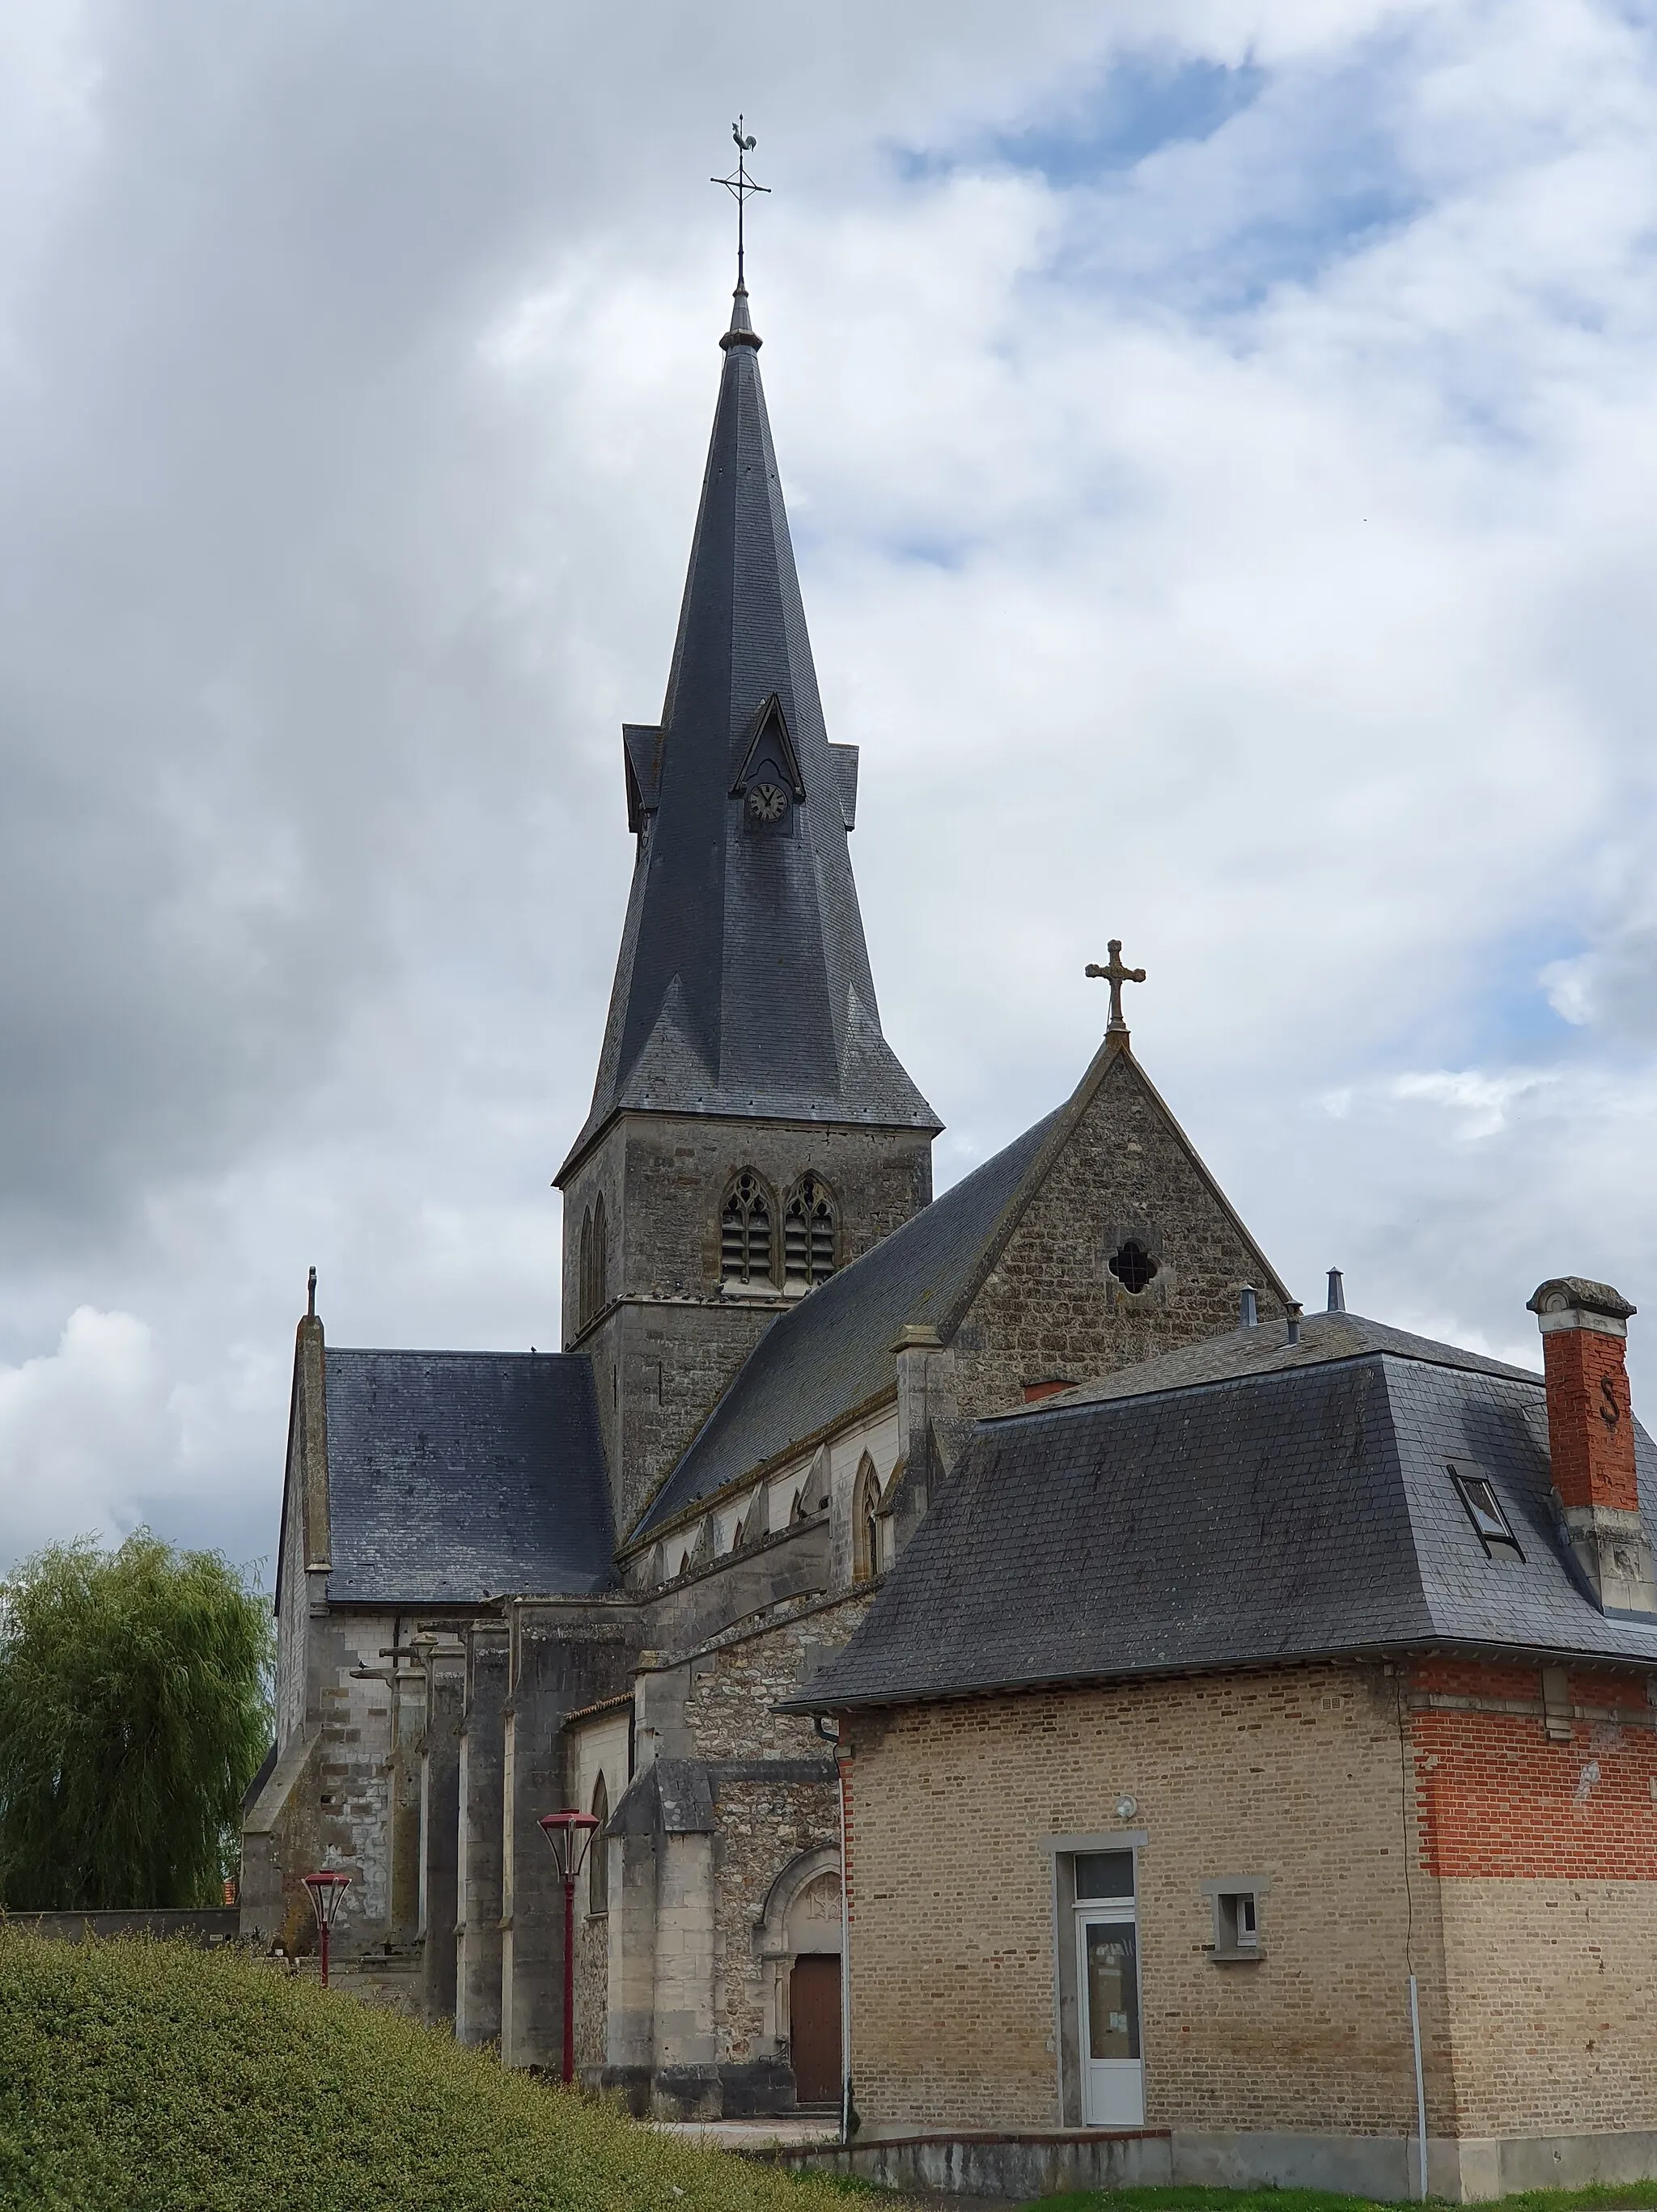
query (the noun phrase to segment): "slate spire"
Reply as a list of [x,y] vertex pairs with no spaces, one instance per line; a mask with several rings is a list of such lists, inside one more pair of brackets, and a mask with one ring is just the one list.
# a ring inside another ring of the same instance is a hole
[[623,730],[629,822],[639,839],[635,868],[592,1110],[565,1170],[622,1107],[936,1129],[940,1126],[883,1036],[847,842],[856,805],[857,749],[828,743],[761,383],[746,287],[737,282],[710,447],[661,724]]

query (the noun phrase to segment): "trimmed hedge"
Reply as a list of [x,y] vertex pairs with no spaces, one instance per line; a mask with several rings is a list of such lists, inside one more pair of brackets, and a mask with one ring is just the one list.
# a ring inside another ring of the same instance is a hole
[[502,2069],[490,2055],[236,1953],[136,1938],[75,1944],[39,1940],[0,1925],[0,2205],[54,2212],[844,2212],[846,2196],[831,2185],[700,2149],[636,2124],[611,2106]]

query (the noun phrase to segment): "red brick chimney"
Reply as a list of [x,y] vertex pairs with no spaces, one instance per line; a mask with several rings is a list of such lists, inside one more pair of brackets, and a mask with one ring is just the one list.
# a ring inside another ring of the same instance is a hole
[[1657,1588],[1650,1544],[1639,1514],[1633,1417],[1625,1363],[1626,1323],[1636,1309],[1610,1285],[1575,1277],[1552,1279],[1540,1285],[1528,1303],[1543,1335],[1551,1475],[1573,1551],[1605,1611],[1646,1617],[1657,1614]]

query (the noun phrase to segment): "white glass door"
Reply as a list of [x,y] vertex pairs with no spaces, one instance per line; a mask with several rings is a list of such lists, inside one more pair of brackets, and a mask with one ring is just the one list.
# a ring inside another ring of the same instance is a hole
[[1077,1931],[1084,2124],[1090,2125],[1138,2128],[1144,2124],[1136,1918],[1132,1901],[1077,1908]]

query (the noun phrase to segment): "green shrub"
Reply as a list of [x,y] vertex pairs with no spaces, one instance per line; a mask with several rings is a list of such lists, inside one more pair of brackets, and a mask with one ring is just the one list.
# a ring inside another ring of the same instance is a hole
[[493,2057],[239,1954],[136,1939],[76,1944],[50,1942],[0,1926],[0,2205],[46,2212],[843,2212],[846,2197],[826,2185],[706,2151],[638,2126],[611,2106],[502,2069]]

